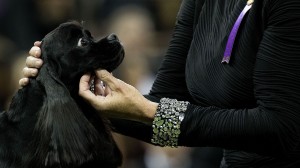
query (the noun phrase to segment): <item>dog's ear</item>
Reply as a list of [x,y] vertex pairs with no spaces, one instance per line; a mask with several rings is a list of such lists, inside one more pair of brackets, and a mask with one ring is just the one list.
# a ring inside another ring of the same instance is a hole
[[42,161],[46,166],[69,165],[72,163],[80,164],[89,160],[98,155],[98,153],[91,153],[91,151],[101,152],[101,147],[96,145],[100,140],[100,136],[96,130],[80,110],[63,83],[60,80],[54,70],[52,70],[50,66],[46,64],[41,69],[37,78],[38,80],[44,88],[45,94],[44,99],[44,103],[38,114],[38,121],[36,125],[35,131],[39,136],[39,138],[35,140],[38,145],[36,154],[38,158],[46,158]]

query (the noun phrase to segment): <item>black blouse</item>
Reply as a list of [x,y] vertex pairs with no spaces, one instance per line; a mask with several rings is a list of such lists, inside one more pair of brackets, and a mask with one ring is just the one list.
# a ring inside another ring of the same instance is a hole
[[[181,146],[205,146],[220,147],[225,149],[223,166],[244,167],[300,167],[300,20],[300,0],[256,0],[240,26],[235,42],[230,63],[226,64],[221,64],[229,34],[237,18],[246,4],[248,0],[183,0],[178,16],[173,36],[150,93],[145,97],[157,102],[163,97],[173,98],[191,102],[181,125],[181,134],[178,141]],[[151,127],[136,122],[124,121],[112,122],[118,132],[149,142],[152,134]]]

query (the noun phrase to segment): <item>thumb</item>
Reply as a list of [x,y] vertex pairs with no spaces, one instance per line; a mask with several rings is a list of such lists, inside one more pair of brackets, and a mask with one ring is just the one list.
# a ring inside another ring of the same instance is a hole
[[89,74],[84,74],[81,78],[79,84],[79,95],[85,99],[91,102],[95,100],[94,99],[95,95],[90,91],[90,87],[89,82],[91,78],[91,75]]
[[104,82],[110,89],[115,90],[116,90],[117,86],[118,86],[119,80],[116,78],[110,73],[106,70],[100,69],[102,70],[99,70],[95,71],[97,78]]

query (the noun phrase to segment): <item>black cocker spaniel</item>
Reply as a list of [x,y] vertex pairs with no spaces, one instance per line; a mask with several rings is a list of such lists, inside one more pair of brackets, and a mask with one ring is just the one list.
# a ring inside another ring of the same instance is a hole
[[101,39],[97,41],[92,37],[89,31],[84,29],[78,22],[73,21],[62,24],[57,28],[44,37],[42,43],[41,50],[44,63],[38,75],[35,79],[30,79],[30,84],[17,92],[12,101],[9,110],[0,113],[0,168],[117,168],[121,163],[121,154],[111,135],[109,125],[106,119],[99,116],[95,110],[78,95],[79,83],[80,77],[87,72],[92,72],[96,69],[101,68],[111,71],[115,69],[122,61],[124,57],[124,50],[117,37],[113,34]]

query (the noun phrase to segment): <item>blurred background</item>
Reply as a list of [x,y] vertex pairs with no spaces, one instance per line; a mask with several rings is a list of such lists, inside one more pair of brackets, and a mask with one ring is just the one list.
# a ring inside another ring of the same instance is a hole
[[[94,37],[102,37],[112,33],[117,34],[124,45],[126,55],[124,61],[121,65],[114,73],[115,76],[134,86],[144,94],[147,94],[150,89],[163,56],[167,48],[175,22],[176,17],[180,4],[180,0],[0,0],[0,111],[7,109],[12,96],[18,88],[18,80],[22,77],[22,72],[28,52],[33,45],[34,41],[40,40],[49,32],[55,28],[61,23],[66,21],[73,20],[84,21],[84,27],[90,30]],[[123,154],[124,159],[122,168],[188,168],[201,167],[198,158],[199,153],[197,148],[187,148],[183,147],[174,149],[155,147],[134,139],[117,134],[113,134]]]

